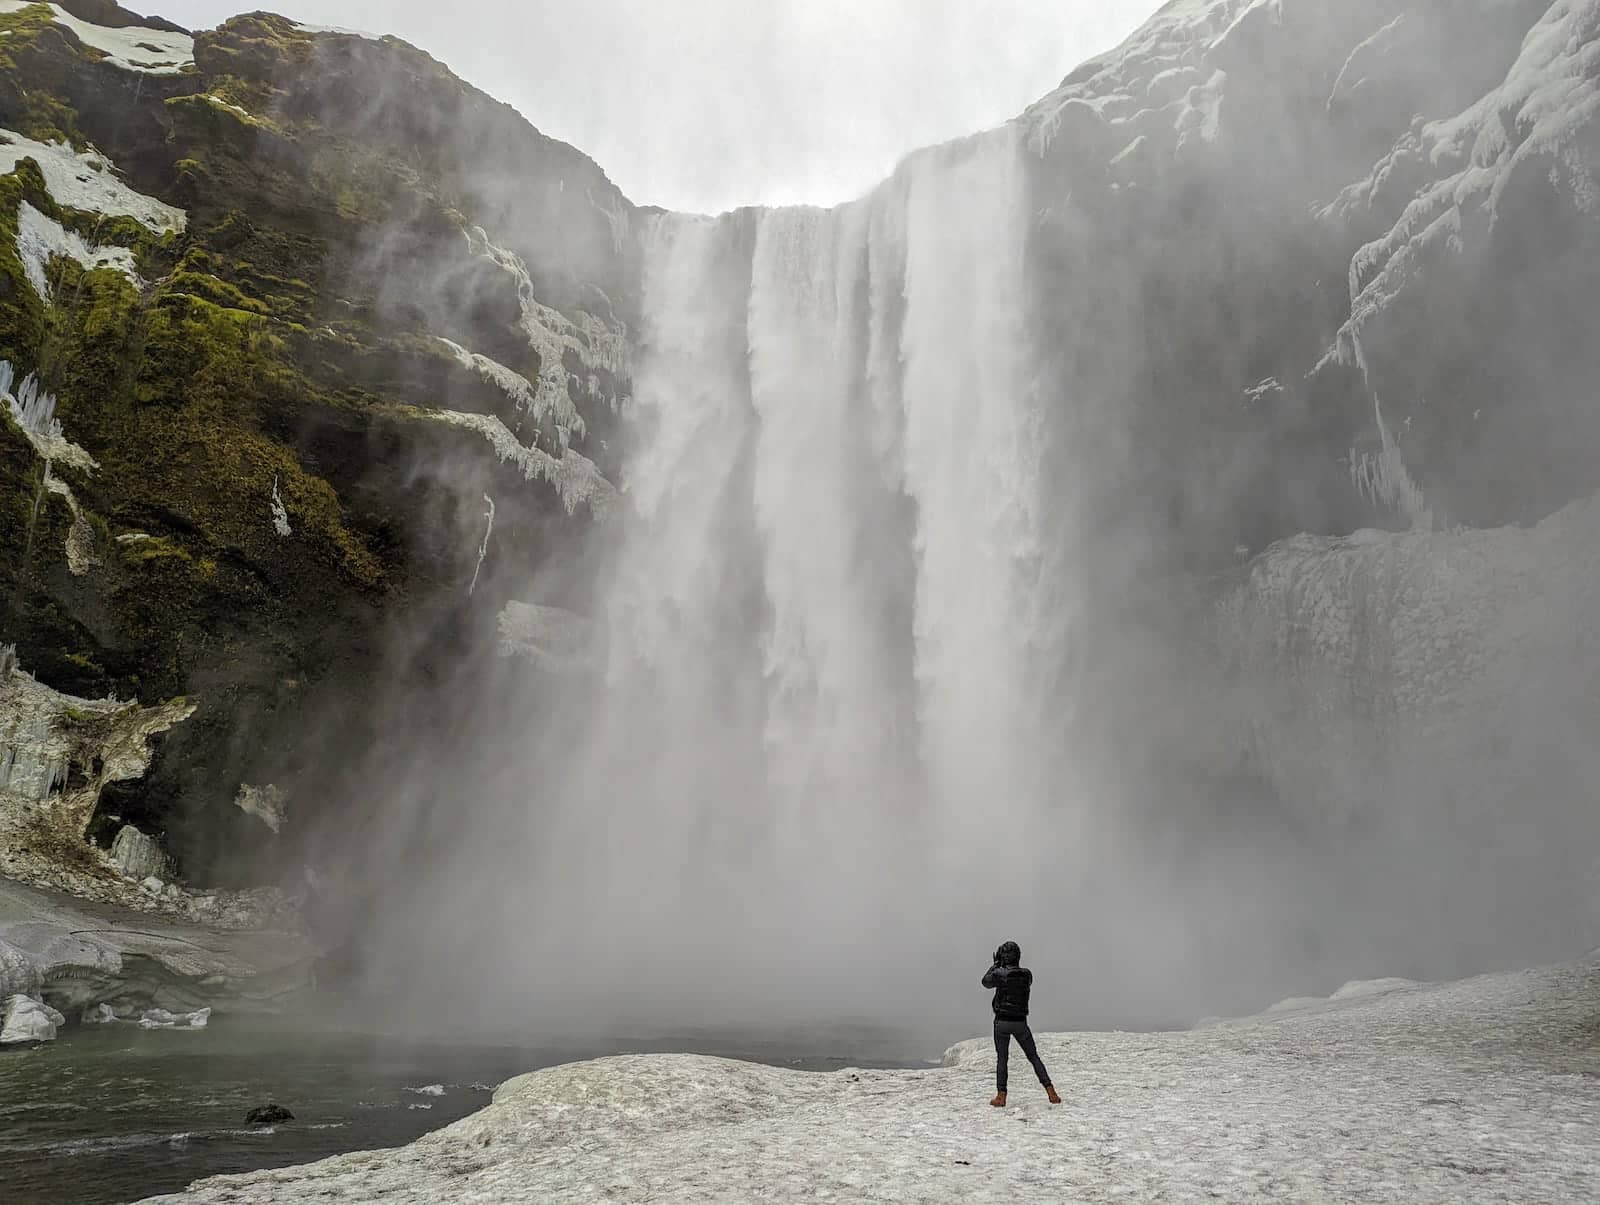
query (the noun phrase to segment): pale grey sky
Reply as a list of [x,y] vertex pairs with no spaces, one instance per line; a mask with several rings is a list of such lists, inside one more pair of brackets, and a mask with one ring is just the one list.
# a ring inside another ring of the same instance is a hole
[[1113,46],[1159,6],[1156,0],[124,0],[135,11],[154,12],[194,28],[212,27],[233,13],[267,7],[301,21],[396,34],[434,54],[464,78],[519,109],[536,127],[591,154],[634,201],[708,212],[747,203],[835,202],[865,191],[911,149],[1000,123],[1045,93],[1082,60]]

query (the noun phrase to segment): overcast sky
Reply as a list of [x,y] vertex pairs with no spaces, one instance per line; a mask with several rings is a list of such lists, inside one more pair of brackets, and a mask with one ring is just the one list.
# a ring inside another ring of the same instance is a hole
[[536,127],[591,154],[634,201],[712,212],[747,203],[835,202],[858,194],[882,178],[908,150],[1000,123],[1051,89],[1079,62],[1116,44],[1159,6],[1160,0],[246,0],[123,0],[136,11],[154,12],[195,29],[214,26],[233,13],[267,8],[307,22],[396,34],[432,53],[469,81],[518,108]]

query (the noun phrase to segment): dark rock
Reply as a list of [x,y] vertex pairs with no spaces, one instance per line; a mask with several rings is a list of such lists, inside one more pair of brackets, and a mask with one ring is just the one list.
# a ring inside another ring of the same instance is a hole
[[250,1110],[245,1119],[245,1124],[256,1125],[272,1125],[294,1120],[293,1114],[285,1108],[275,1103],[269,1103]]

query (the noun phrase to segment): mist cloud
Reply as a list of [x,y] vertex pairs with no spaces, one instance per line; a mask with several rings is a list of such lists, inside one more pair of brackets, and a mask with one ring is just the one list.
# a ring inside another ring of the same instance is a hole
[[[601,165],[634,202],[707,213],[748,204],[833,203],[866,192],[908,151],[1003,122],[1051,89],[1077,63],[1114,45],[1155,7],[1151,0],[1001,0],[975,5],[956,0],[668,0],[479,0],[465,5],[416,0],[282,0],[265,6],[301,21],[395,34],[434,54],[466,80],[516,107],[541,131],[577,146]],[[143,0],[147,9],[194,28],[212,27],[230,15],[263,7],[238,0]]]

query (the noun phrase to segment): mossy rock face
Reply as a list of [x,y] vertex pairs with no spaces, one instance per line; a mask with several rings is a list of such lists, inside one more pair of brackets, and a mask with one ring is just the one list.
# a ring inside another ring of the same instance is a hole
[[[338,804],[324,758],[375,739],[374,702],[436,680],[521,582],[558,557],[579,565],[593,524],[567,515],[551,488],[501,464],[480,435],[424,419],[422,407],[495,414],[531,443],[550,434],[440,341],[446,338],[533,381],[546,367],[524,328],[518,277],[468,243],[475,227],[524,261],[539,303],[627,324],[637,310],[631,208],[595,165],[402,42],[307,33],[283,18],[252,13],[196,37],[195,67],[161,77],[118,69],[35,6],[0,17],[0,128],[105,153],[129,187],[187,211],[181,232],[63,206],[32,159],[0,178],[0,354],[56,395],[64,435],[95,461],[92,472],[53,465],[80,508],[94,567],[76,574],[63,553],[75,520],[63,496],[44,489],[44,461],[0,404],[0,643],[17,642],[24,667],[60,690],[152,702],[182,695],[198,701],[196,715],[163,737],[149,776],[106,796],[123,819],[164,833],[183,873],[196,881],[237,882],[273,869],[253,852],[266,830],[231,805],[241,783],[275,783],[289,792],[291,828]],[[49,301],[36,294],[17,249],[17,214],[24,201],[92,246],[131,250],[138,278],[53,257]],[[603,373],[604,398],[572,386],[590,434],[573,442],[607,467],[599,447],[628,383]],[[484,525],[483,494],[498,503],[494,562],[467,599]],[[140,23],[110,0],[77,0],[68,11],[111,28]],[[398,628],[422,639],[422,655],[395,662],[390,641]],[[562,361],[577,383],[591,376],[570,348]]]

